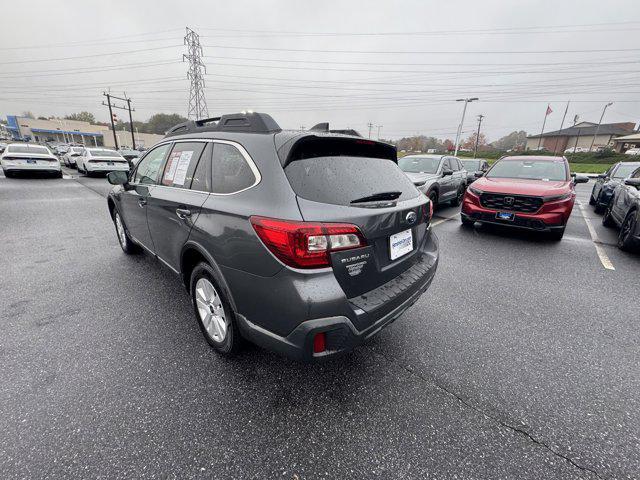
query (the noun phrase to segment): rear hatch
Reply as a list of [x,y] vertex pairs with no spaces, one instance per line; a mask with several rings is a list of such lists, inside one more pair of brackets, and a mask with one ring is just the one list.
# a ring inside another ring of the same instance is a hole
[[[342,145],[329,137],[317,139],[316,143],[303,145],[304,153],[297,149],[285,164],[284,169],[289,182],[296,194],[300,211],[305,221],[318,222],[349,223],[358,227],[366,240],[367,246],[331,253],[331,264],[338,281],[349,298],[363,294],[391,280],[410,268],[417,262],[419,249],[426,236],[429,218],[429,202],[398,167],[395,161],[395,149],[390,153],[388,145],[359,139],[342,140]],[[332,142],[331,148],[324,148],[321,142]]]

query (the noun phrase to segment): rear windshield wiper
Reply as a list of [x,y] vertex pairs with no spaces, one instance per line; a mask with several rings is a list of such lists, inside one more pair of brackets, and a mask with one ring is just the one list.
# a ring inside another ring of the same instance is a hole
[[372,202],[376,201],[395,200],[401,196],[402,192],[398,191],[391,191],[387,192],[382,192],[359,198],[351,201],[350,204],[359,203]]

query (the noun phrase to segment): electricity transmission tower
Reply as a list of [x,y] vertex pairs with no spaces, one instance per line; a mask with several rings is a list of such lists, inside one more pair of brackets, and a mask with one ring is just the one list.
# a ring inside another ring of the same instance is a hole
[[206,67],[201,59],[202,53],[202,49],[198,34],[187,27],[184,42],[188,49],[188,54],[183,54],[183,61],[189,61],[189,68],[187,76],[190,82],[190,91],[187,118],[195,120],[209,117],[207,105],[204,93],[204,74],[206,74]]

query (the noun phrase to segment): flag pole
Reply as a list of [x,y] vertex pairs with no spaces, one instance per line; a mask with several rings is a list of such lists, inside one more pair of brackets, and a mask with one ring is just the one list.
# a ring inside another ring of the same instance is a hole
[[[570,102],[571,101],[567,101],[567,103],[563,117],[561,123],[560,130],[562,130],[564,125]],[[554,148],[554,154],[556,153],[558,145],[559,139],[559,137],[556,137],[556,142]],[[566,149],[566,144],[565,147]]]
[[548,103],[547,109],[546,109],[544,118],[542,128],[540,135],[537,149],[539,150],[541,145],[542,139],[542,135],[543,135],[546,122],[546,119],[550,112],[549,113],[550,107]]

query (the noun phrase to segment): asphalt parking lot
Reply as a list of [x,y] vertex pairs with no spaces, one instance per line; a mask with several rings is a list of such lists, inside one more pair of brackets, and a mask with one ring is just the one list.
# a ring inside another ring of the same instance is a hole
[[579,185],[579,199],[561,243],[533,235],[488,227],[461,228],[456,208],[438,209],[433,225],[440,239],[441,262],[432,287],[405,315],[353,354],[323,365],[298,364],[251,346],[234,359],[223,359],[208,347],[195,322],[188,296],[177,277],[148,256],[128,257],[121,252],[104,200],[110,187],[104,178],[77,178],[77,172],[66,169],[65,179],[0,179],[0,361],[0,473],[3,478],[62,477],[269,478],[343,478],[640,478],[640,335],[637,312],[639,258],[615,248],[616,233],[603,228],[587,201],[592,184]]

